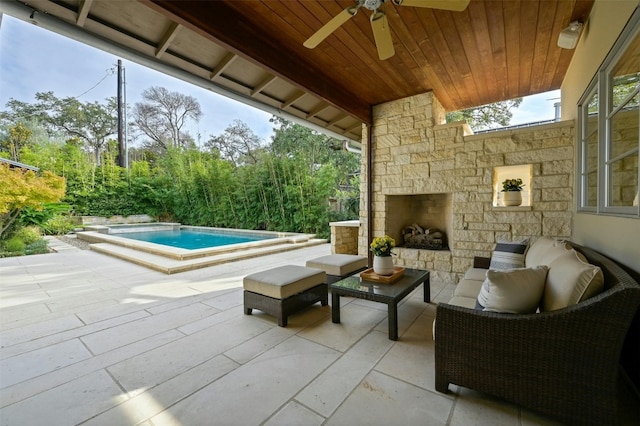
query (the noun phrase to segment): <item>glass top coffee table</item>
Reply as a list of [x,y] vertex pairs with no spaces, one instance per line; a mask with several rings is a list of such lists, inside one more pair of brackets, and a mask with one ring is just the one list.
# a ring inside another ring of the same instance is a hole
[[389,339],[394,340],[398,340],[398,330],[397,309],[398,303],[408,295],[421,284],[424,283],[424,302],[428,303],[430,300],[430,276],[429,271],[406,268],[402,277],[396,281],[388,284],[364,280],[358,274],[336,282],[331,284],[332,302],[332,323],[340,323],[340,296],[347,296],[388,304],[388,317]]

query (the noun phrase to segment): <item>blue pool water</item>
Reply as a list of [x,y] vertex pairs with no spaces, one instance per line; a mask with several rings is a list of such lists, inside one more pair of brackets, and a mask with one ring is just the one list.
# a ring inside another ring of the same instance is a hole
[[168,230],[164,231],[157,231],[135,232],[122,233],[114,234],[119,237],[132,239],[175,247],[186,249],[196,249],[223,246],[226,245],[256,241],[272,238],[267,236],[239,235],[234,235],[225,233],[203,232],[188,230]]

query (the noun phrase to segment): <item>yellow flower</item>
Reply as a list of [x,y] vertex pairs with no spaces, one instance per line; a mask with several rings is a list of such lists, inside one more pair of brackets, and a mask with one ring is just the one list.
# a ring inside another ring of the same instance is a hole
[[382,236],[374,238],[370,246],[370,250],[374,253],[375,256],[391,256],[391,251],[395,246],[395,240],[387,235]]

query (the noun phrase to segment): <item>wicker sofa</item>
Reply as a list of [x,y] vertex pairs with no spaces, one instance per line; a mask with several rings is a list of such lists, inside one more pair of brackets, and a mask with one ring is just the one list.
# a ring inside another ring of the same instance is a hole
[[[490,394],[550,416],[568,424],[619,424],[617,390],[621,353],[629,328],[640,305],[640,285],[616,262],[591,249],[570,243],[575,250],[583,254],[589,263],[600,267],[604,276],[604,288],[599,294],[562,309],[528,314],[512,314],[491,312],[443,303],[439,304],[434,325],[436,390],[449,393],[449,384],[455,384]],[[488,267],[489,263],[486,258],[476,258],[473,268]]]

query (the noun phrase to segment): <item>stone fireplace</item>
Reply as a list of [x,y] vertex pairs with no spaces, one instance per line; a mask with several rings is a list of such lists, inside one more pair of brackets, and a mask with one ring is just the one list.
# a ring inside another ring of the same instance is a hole
[[[361,206],[358,237],[358,254],[368,256],[370,238],[389,234],[401,245],[403,228],[416,223],[422,228],[437,228],[446,234],[449,250],[430,250],[402,247],[395,247],[394,263],[399,266],[430,270],[434,281],[455,283],[472,264],[474,256],[490,256],[498,240],[535,239],[540,236],[570,239],[573,202],[574,160],[575,127],[572,121],[474,135],[465,122],[445,124],[445,110],[431,92],[374,106],[372,114],[373,125],[364,129],[363,141]],[[505,207],[494,203],[494,179],[497,167],[527,165],[531,178],[529,185],[531,205]],[[371,152],[372,198],[367,200],[367,155]],[[371,225],[372,235],[367,234]],[[372,134],[369,142],[367,132]]]
[[[450,193],[438,194],[386,195],[386,201],[387,211],[385,228],[388,234],[395,239],[398,246],[425,249],[448,249],[447,241],[452,234],[452,202]],[[413,234],[414,238],[406,238],[409,233]],[[442,246],[439,246],[437,239],[442,241]]]

